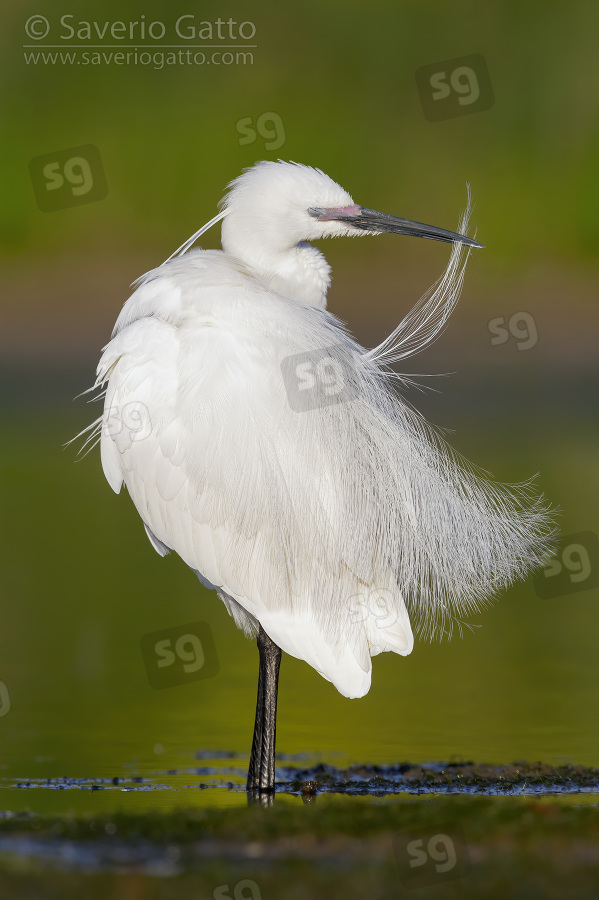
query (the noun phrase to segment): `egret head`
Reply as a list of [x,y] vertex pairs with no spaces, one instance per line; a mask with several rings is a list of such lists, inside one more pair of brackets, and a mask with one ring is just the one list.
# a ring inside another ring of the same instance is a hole
[[315,207],[357,209],[348,193],[320,170],[296,163],[261,161],[230,183],[224,206],[228,210],[222,225],[223,247],[232,240],[237,245],[239,233],[250,233],[267,242],[268,248],[281,251],[292,248],[302,241],[351,233],[350,226],[332,220],[319,222],[309,211]]
[[387,233],[403,234],[447,242],[456,242],[475,247],[483,246],[470,238],[444,229],[389,215],[358,205],[348,193],[321,170],[296,163],[261,161],[230,183],[224,203],[227,213],[222,225],[223,245],[227,250],[227,244],[238,245],[242,234],[247,244],[249,234],[265,242],[270,250],[285,251],[301,242],[329,237]]

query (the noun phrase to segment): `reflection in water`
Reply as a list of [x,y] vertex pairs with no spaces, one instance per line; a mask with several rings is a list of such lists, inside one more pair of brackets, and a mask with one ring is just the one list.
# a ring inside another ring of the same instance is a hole
[[247,793],[247,798],[248,806],[259,806],[263,808],[269,808],[273,806],[275,798],[275,793],[270,791],[265,791],[249,790]]

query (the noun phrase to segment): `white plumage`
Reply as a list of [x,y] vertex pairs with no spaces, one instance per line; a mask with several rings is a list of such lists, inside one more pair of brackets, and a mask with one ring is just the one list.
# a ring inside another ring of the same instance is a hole
[[[352,197],[319,170],[288,163],[262,162],[233,182],[225,203],[222,229],[223,251],[191,250],[144,275],[121,313],[99,364],[96,386],[106,386],[105,409],[123,420],[117,429],[96,424],[105,475],[116,493],[124,483],[159,554],[174,550],[224,602],[237,625],[252,635],[259,623],[279,648],[309,663],[347,697],[362,697],[370,687],[372,656],[388,650],[405,656],[413,650],[413,627],[427,636],[451,631],[453,621],[478,609],[488,598],[543,561],[552,533],[550,515],[529,484],[505,487],[485,479],[451,451],[437,433],[396,393],[390,363],[415,353],[439,334],[459,297],[468,251],[454,242],[445,274],[380,347],[368,352],[350,337],[341,323],[324,309],[331,271],[321,253],[303,241],[330,236],[364,234],[359,217],[371,212],[355,205]],[[339,397],[315,381],[314,374],[322,358],[325,373],[342,379]],[[142,428],[128,427],[124,410],[136,412]],[[307,383],[311,402],[297,408],[297,397]],[[295,368],[303,362],[308,381],[294,382]],[[459,225],[462,232],[467,228],[467,212]]]

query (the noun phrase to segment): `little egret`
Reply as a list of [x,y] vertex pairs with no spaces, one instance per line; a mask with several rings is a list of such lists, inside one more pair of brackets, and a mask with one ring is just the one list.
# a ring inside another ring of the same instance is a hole
[[[551,512],[529,482],[511,486],[493,482],[457,455],[396,390],[410,383],[390,366],[422,349],[441,333],[459,297],[469,248],[482,246],[467,236],[468,207],[456,233],[358,206],[349,194],[319,169],[294,163],[262,161],[231,182],[220,213],[165,262],[142,277],[122,309],[98,367],[95,387],[105,389],[105,415],[89,428],[100,442],[103,471],[115,493],[125,484],[157,553],[176,552],[208,588],[215,590],[240,630],[256,638],[259,652],[258,694],[247,790],[258,795],[273,792],[278,674],[282,650],[308,663],[348,698],[362,697],[370,689],[371,657],[388,650],[404,656],[413,651],[413,628],[426,637],[451,632],[452,624],[543,562],[553,535]],[[453,244],[446,272],[378,348],[365,351],[325,307],[331,271],[322,253],[307,241],[386,232],[410,235]],[[206,228],[222,219],[222,251],[189,249]]]

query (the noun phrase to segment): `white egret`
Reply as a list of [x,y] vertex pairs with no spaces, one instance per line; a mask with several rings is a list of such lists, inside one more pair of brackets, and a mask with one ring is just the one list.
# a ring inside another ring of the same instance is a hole
[[[95,423],[105,476],[116,493],[125,484],[157,553],[176,552],[208,588],[215,589],[238,627],[257,638],[260,659],[258,697],[247,789],[258,793],[273,791],[277,685],[281,650],[307,662],[348,698],[362,697],[370,688],[372,656],[389,650],[403,656],[413,651],[413,627],[426,636],[447,632],[460,615],[473,612],[495,594],[542,562],[552,537],[551,513],[528,483],[509,486],[492,482],[459,457],[394,389],[408,380],[394,373],[390,364],[414,354],[439,335],[459,297],[469,248],[482,246],[467,236],[363,208],[321,170],[282,161],[258,163],[232,182],[217,220],[222,219],[222,251],[189,249],[203,228],[165,263],[143,276],[121,312],[98,366],[96,387],[105,387],[105,418]],[[412,235],[453,244],[446,272],[379,347],[365,351],[325,307],[331,271],[322,253],[306,241],[384,232]],[[126,419],[126,409],[145,421],[141,430]],[[107,419],[122,416],[121,428],[108,428]],[[459,224],[460,233],[467,231],[468,209]]]

